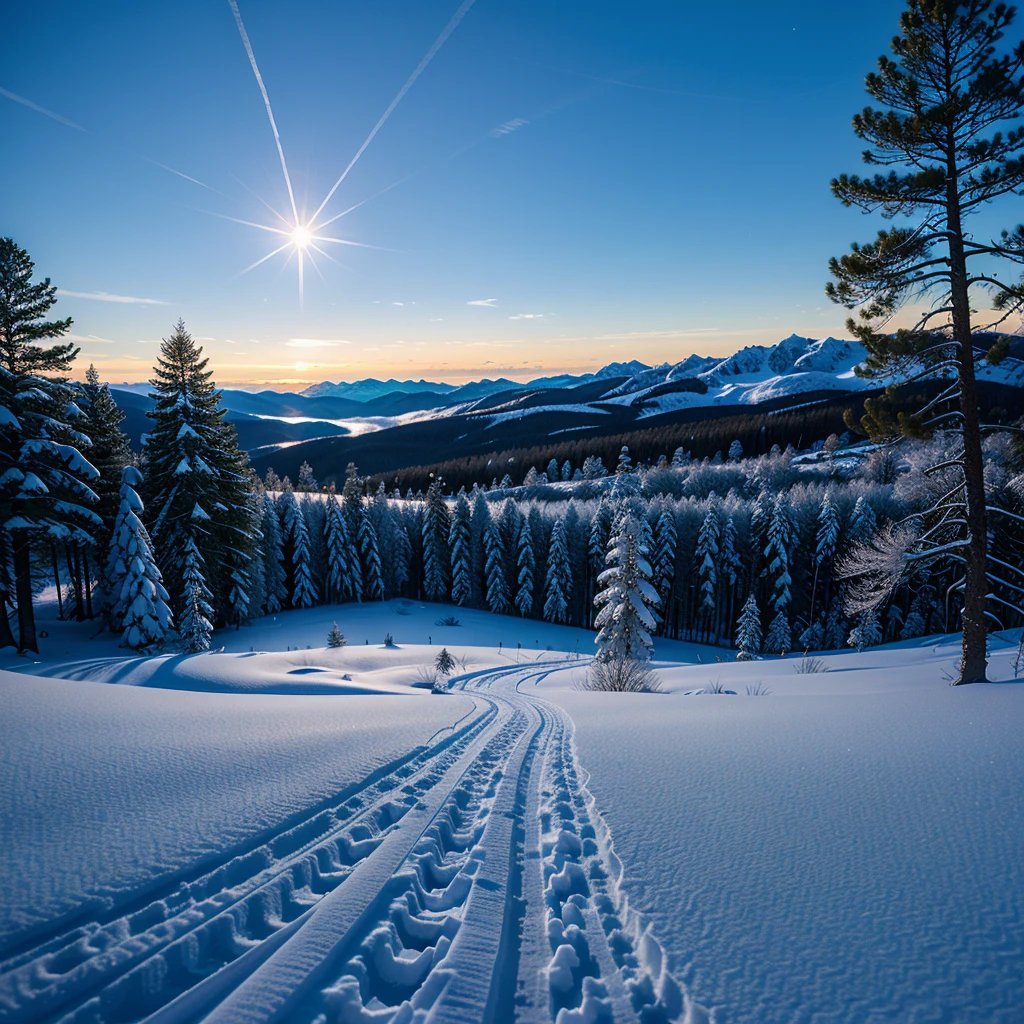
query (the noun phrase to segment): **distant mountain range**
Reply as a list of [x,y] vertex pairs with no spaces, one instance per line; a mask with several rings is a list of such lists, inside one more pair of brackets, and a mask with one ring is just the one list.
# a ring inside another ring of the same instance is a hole
[[[859,342],[830,338],[816,340],[793,335],[772,346],[748,346],[726,357],[689,356],[681,361],[652,367],[637,360],[610,364],[594,373],[539,378],[524,384],[499,377],[456,386],[440,382],[366,379],[349,384],[324,382],[297,393],[222,391],[222,403],[257,468],[272,462],[282,472],[291,472],[306,457],[322,477],[341,469],[350,458],[365,470],[375,472],[517,446],[531,447],[574,438],[591,438],[673,423],[691,422],[742,410],[779,411],[877,389],[885,382],[864,380],[854,370],[866,355]],[[125,428],[136,447],[149,427],[149,385],[110,385],[126,414]],[[981,366],[980,381],[998,387],[1024,388],[1024,339],[1014,339],[1009,356],[997,367]]]

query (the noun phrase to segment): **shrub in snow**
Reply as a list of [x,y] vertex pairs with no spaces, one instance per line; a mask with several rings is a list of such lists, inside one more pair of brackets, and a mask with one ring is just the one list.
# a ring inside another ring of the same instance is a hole
[[335,620],[328,635],[327,642],[329,648],[339,648],[345,646],[347,642],[346,638],[343,633],[339,630]]
[[827,672],[828,669],[823,659],[811,657],[805,654],[795,666],[795,671],[799,674],[818,674]]
[[390,647],[394,646],[394,639],[392,634],[389,632],[385,634],[384,643],[385,647]]
[[746,694],[749,696],[757,696],[770,695],[771,692],[769,688],[759,681],[754,684],[746,686]]
[[454,627],[461,626],[461,622],[455,615],[449,615],[435,621],[435,624],[439,626],[445,626]]
[[135,467],[127,466],[121,473],[121,503],[111,536],[111,548],[106,570],[106,585],[111,598],[109,621],[111,629],[122,632],[122,645],[139,650],[149,650],[163,643],[172,624],[172,615],[168,603],[169,597],[162,583],[162,577],[155,560],[149,536],[139,517],[144,506],[135,489],[142,481],[142,476]]
[[583,688],[597,692],[624,692],[637,693],[660,692],[661,686],[657,676],[646,661],[625,657],[618,657],[605,661],[595,660],[591,663]]
[[595,606],[601,609],[594,620],[599,632],[595,640],[598,647],[598,660],[605,661],[624,659],[649,660],[654,649],[650,633],[657,621],[647,605],[656,606],[660,600],[651,583],[652,569],[647,559],[648,545],[644,523],[628,508],[622,514],[608,542],[606,561],[609,566],[598,578],[598,584],[605,587],[594,599]]
[[435,667],[438,673],[446,676],[451,674],[455,667],[455,662],[453,658],[446,648],[443,648],[435,660]]

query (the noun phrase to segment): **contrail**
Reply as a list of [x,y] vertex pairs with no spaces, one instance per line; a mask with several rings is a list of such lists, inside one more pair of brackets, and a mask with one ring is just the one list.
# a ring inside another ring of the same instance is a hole
[[280,137],[267,91],[257,64],[251,44],[244,26],[236,0],[227,0],[233,13],[237,26],[265,104],[268,117],[274,136],[296,224],[300,223],[291,182]]
[[77,130],[88,133],[86,129],[74,122],[31,101],[25,98],[0,87],[0,95],[29,108],[65,125]]
[[193,177],[142,154],[137,154],[139,158],[152,164],[157,167],[215,193],[222,196],[225,194]]
[[[472,6],[475,0],[464,0],[445,28],[439,36],[378,121],[339,178],[331,189],[310,220],[311,225],[332,197],[386,121],[459,23]],[[236,10],[235,0],[228,0]]]

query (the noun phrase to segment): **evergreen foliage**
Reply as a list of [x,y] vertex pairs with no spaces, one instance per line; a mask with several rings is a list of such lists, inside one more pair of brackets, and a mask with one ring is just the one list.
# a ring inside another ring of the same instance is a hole
[[346,645],[347,639],[339,629],[336,620],[328,634],[327,643],[329,648],[340,648]]
[[738,649],[737,660],[751,660],[759,654],[761,649],[762,637],[760,614],[754,594],[751,591],[744,605],[737,625],[736,644]]
[[566,521],[564,517],[556,520],[552,530],[547,566],[545,585],[546,598],[543,609],[544,620],[564,624],[568,619],[569,602],[573,583],[566,532]]
[[263,498],[264,510],[261,526],[263,537],[264,588],[265,594],[263,609],[266,614],[275,614],[284,608],[288,598],[284,560],[284,547],[278,505],[268,492]]
[[449,536],[449,545],[451,553],[452,581],[451,595],[453,603],[460,606],[468,604],[474,594],[471,580],[472,572],[472,558],[471,541],[472,533],[471,518],[472,514],[466,496],[463,491],[458,497],[452,515]]
[[443,482],[437,478],[428,489],[423,527],[424,593],[428,600],[439,601],[446,600],[450,593],[451,558],[448,543],[451,527],[449,511],[443,495]]

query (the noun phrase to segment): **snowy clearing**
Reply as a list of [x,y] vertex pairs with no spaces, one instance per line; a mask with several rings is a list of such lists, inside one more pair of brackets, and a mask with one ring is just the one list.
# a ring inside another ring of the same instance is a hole
[[[111,638],[88,641],[78,624],[49,622],[43,658],[7,659],[0,680],[5,723],[0,944],[0,1014],[5,1020],[318,1021],[709,1021],[715,1022],[1014,1021],[1024,1000],[1024,898],[1020,874],[1024,686],[1013,682],[1015,645],[995,640],[991,685],[950,688],[959,638],[937,637],[858,652],[736,663],[725,650],[657,639],[655,664],[664,694],[623,695],[580,692],[593,632],[423,602],[392,601],[287,612],[216,636],[223,653],[155,658],[126,657]],[[451,696],[434,697],[422,689],[442,644],[459,660]],[[334,651],[322,646],[335,619],[351,643]]]

